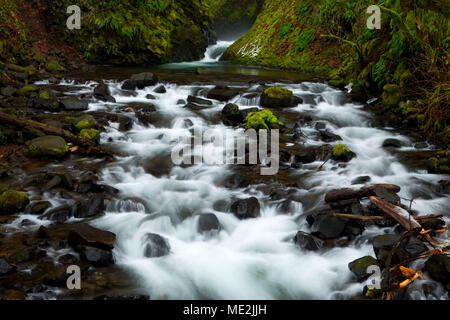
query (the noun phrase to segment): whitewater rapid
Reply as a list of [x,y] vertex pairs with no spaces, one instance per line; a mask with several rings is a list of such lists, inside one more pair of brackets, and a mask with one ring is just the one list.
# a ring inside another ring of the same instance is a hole
[[[370,183],[392,183],[401,186],[400,196],[404,199],[414,199],[413,208],[420,214],[439,213],[448,214],[450,207],[449,197],[433,191],[430,187],[446,177],[407,167],[381,146],[386,138],[395,138],[404,142],[406,150],[415,143],[411,138],[397,134],[390,128],[373,127],[373,116],[359,104],[348,102],[343,92],[319,83],[286,84],[282,83],[271,84],[289,89],[308,102],[289,110],[293,122],[306,114],[314,120],[302,127],[305,147],[322,145],[313,126],[319,121],[325,123],[327,129],[341,136],[344,141],[340,141],[358,155],[343,168],[328,161],[321,172],[315,169],[323,163],[316,162],[291,171],[301,179],[302,187],[297,190],[297,201],[285,212],[255,185],[246,188],[231,190],[223,186],[226,179],[237,172],[234,165],[208,165],[172,166],[170,155],[180,136],[198,127],[223,131],[229,128],[216,119],[225,104],[215,100],[210,108],[199,111],[191,111],[176,102],[214,86],[164,84],[167,92],[160,95],[152,91],[160,84],[137,91],[137,96],[130,96],[121,91],[121,82],[106,81],[117,103],[91,102],[88,112],[101,111],[126,115],[134,120],[130,131],[120,132],[118,123],[112,123],[101,136],[101,143],[124,154],[102,170],[102,182],[120,190],[120,200],[108,203],[106,214],[92,222],[94,226],[114,232],[117,236],[114,257],[117,265],[128,271],[135,280],[137,291],[148,295],[153,299],[349,299],[361,293],[363,285],[354,279],[348,268],[348,263],[363,256],[374,255],[369,239],[392,229],[371,227],[346,247],[329,249],[322,252],[303,251],[295,246],[292,239],[299,230],[310,232],[305,220],[306,204],[310,213],[321,206],[324,194],[332,189],[350,186],[354,179],[361,176],[370,176]],[[221,203],[230,204],[232,199],[254,196],[261,202],[261,218],[240,220],[226,210]],[[159,234],[169,241],[171,253],[159,258],[145,258],[143,237],[149,233]],[[133,112],[124,112],[123,106],[136,102],[155,104],[157,111],[152,113],[152,124],[148,127],[140,125]],[[198,233],[198,214],[215,213],[222,228],[217,232],[202,234]],[[426,280],[417,280],[409,289],[411,297],[418,299],[449,298],[438,294],[425,296],[420,288]],[[259,98],[247,99],[240,95],[229,101],[237,104],[242,108],[259,107]],[[226,149],[207,144],[202,147],[212,156],[222,156]],[[91,92],[97,83],[91,82],[82,85],[86,92]],[[160,174],[151,171],[158,167],[165,167]],[[257,85],[248,86],[247,91],[257,90]],[[147,100],[148,93],[154,95],[157,100]]]

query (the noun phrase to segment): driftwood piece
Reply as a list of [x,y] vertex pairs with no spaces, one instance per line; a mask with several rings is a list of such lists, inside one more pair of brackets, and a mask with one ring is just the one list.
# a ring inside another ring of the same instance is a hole
[[380,198],[375,196],[371,196],[370,201],[384,212],[395,220],[407,230],[422,229],[422,227],[416,219],[409,212],[402,208],[394,205]]
[[[445,223],[441,218],[444,216],[440,214],[433,214],[435,215],[418,216],[414,217],[421,226],[425,229],[438,229],[442,227]],[[342,218],[347,219],[359,220],[364,221],[384,221],[393,220],[392,216],[366,216],[353,214],[337,213],[333,213],[333,216]]]
[[35,129],[41,131],[47,135],[52,135],[59,136],[63,138],[67,141],[79,146],[86,148],[88,153],[93,154],[104,156],[114,156],[113,152],[107,150],[99,146],[93,141],[79,137],[66,130],[58,128],[45,124],[32,120],[25,119],[20,117],[12,116],[2,112],[0,112],[0,122],[8,124],[22,129],[27,127]]
[[375,192],[374,191],[376,187],[380,187],[384,188],[389,191],[394,193],[398,193],[400,191],[400,187],[396,185],[390,184],[375,184],[370,186],[369,186],[358,189],[346,188],[333,190],[328,192],[325,197],[325,202],[330,203],[328,202],[333,202],[352,199],[357,199],[365,197],[374,196]]

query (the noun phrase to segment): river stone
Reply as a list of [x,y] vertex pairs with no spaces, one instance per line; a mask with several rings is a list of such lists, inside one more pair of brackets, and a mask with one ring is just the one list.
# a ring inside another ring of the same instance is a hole
[[240,123],[244,121],[244,117],[239,108],[240,107],[235,104],[230,103],[225,105],[221,112],[221,114],[224,119],[227,123],[228,124],[232,125]]
[[425,266],[426,270],[432,278],[444,284],[450,283],[450,257],[446,255],[433,255],[426,261]]
[[312,227],[312,230],[320,235],[320,237],[327,239],[331,239],[338,238],[342,234],[344,230],[346,225],[346,221],[344,219],[327,214],[317,216]]
[[59,263],[64,264],[71,265],[76,263],[80,260],[74,255],[72,254],[67,253],[69,254],[65,254],[59,257],[58,260]]
[[312,151],[308,152],[307,152],[300,154],[298,154],[294,155],[293,162],[293,164],[307,164],[312,163],[316,161],[316,156],[314,152]]
[[325,142],[332,142],[339,141],[343,140],[340,136],[333,133],[325,130],[321,130],[320,133],[320,138]]
[[299,247],[305,250],[311,251],[315,251],[320,250],[320,249],[325,247],[325,242],[321,239],[317,237],[307,233],[300,231],[299,231],[294,238],[294,243]]
[[34,103],[34,107],[36,108],[43,109],[54,112],[59,110],[60,104],[56,95],[53,91],[48,90],[44,90],[39,93],[39,95],[35,98]]
[[202,233],[214,230],[220,230],[220,224],[218,219],[216,215],[214,214],[201,214],[199,215],[198,226],[198,231]]
[[116,235],[111,232],[98,229],[84,223],[80,224],[74,225],[68,236],[68,244],[74,247],[78,245],[83,245],[95,247],[100,249],[109,250],[114,248],[114,244],[116,239]]
[[49,210],[44,216],[40,217],[42,219],[46,219],[54,222],[61,223],[65,222],[66,221],[70,218],[74,216],[74,213],[76,209],[77,208],[66,204],[59,206]]
[[100,83],[94,90],[94,97],[102,101],[115,103],[116,101],[117,100],[113,97],[111,95],[109,87],[104,83]]
[[361,258],[360,258],[353,261],[348,264],[349,270],[357,277],[358,281],[362,281],[366,279],[371,275],[367,271],[368,267],[371,266],[376,266],[380,267],[379,263],[376,259],[371,256],[366,256]]
[[263,93],[261,97],[260,106],[267,108],[290,108],[295,107],[299,104],[302,103],[302,99],[294,96],[292,91],[284,88],[275,87],[271,87],[266,89]]
[[369,176],[361,176],[359,177],[358,177],[353,180],[352,180],[351,184],[354,185],[360,184],[364,184],[371,181],[371,177]]
[[145,243],[144,256],[148,258],[153,258],[165,256],[169,254],[170,252],[170,246],[168,242],[168,240],[157,234],[149,233],[145,235],[144,242]]
[[40,202],[33,203],[30,208],[29,213],[33,215],[39,215],[43,214],[46,210],[50,208],[53,205],[48,201],[38,201]]
[[219,100],[217,101],[227,102],[238,95],[240,93],[239,92],[233,89],[231,89],[227,87],[222,87],[218,86],[208,92],[207,97],[208,99]]
[[395,205],[399,205],[397,204],[400,203],[400,198],[396,193],[392,192],[381,186],[375,186],[373,190],[373,191],[375,195],[376,196],[382,199]]
[[65,111],[83,111],[88,110],[88,102],[83,100],[81,100],[75,97],[68,97],[60,100],[61,105]]
[[188,102],[200,105],[213,105],[212,101],[205,99],[204,99],[190,95],[189,95],[187,99]]
[[257,198],[253,197],[246,199],[240,199],[234,202],[231,206],[231,211],[234,215],[240,219],[255,218],[260,216],[260,204]]
[[2,88],[0,92],[3,96],[9,97],[17,94],[18,90],[17,89],[10,86],[7,87],[3,88]]
[[26,144],[29,152],[31,156],[36,157],[54,157],[59,158],[65,156],[69,150],[69,148],[64,139],[58,136],[45,136],[36,138],[27,142]]
[[98,267],[102,267],[110,265],[114,262],[111,251],[88,246],[82,246],[78,248],[78,250],[82,259],[87,261],[91,263],[93,265]]
[[152,100],[156,100],[156,97],[155,96],[151,94],[147,94],[146,97],[146,99]]
[[381,145],[384,147],[400,148],[403,144],[400,140],[391,138],[384,140],[383,144]]
[[159,86],[152,91],[159,94],[163,94],[167,92],[167,91],[164,85],[161,85]]
[[133,75],[132,75],[130,79],[125,81],[122,86],[122,89],[127,90],[143,89],[148,86],[152,86],[156,84],[158,80],[157,76],[149,72],[144,72],[146,73],[141,73]]
[[23,211],[29,203],[30,201],[28,197],[25,193],[13,190],[7,190],[0,194],[0,215],[11,215]]
[[15,272],[16,271],[16,267],[8,263],[5,259],[1,258],[0,259],[0,276],[4,276]]
[[91,196],[89,200],[86,200],[81,203],[77,209],[75,214],[73,215],[77,218],[86,218],[93,217],[99,215],[103,213],[105,209],[104,195],[102,194],[95,194]]

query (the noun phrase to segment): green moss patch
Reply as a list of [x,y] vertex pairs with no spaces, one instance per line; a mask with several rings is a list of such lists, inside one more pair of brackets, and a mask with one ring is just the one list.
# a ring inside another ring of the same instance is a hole
[[247,129],[253,129],[258,130],[263,129],[267,130],[274,129],[280,129],[284,127],[284,124],[280,121],[277,118],[270,110],[261,110],[263,111],[249,113],[245,120]]
[[56,158],[62,157],[70,150],[64,139],[58,136],[44,136],[32,140],[27,142],[27,146],[30,156],[37,157],[58,157]]
[[28,197],[25,193],[13,190],[9,190],[4,192],[0,195],[0,215],[9,215],[17,213],[24,210],[30,201]]
[[80,136],[81,138],[95,141],[99,139],[100,135],[98,130],[94,129],[82,129],[80,132]]

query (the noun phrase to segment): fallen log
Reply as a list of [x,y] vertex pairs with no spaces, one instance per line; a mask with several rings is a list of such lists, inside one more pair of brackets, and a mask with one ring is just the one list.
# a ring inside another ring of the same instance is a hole
[[346,188],[333,190],[328,192],[325,197],[325,202],[329,203],[330,202],[335,202],[344,200],[357,199],[376,195],[375,194],[375,188],[381,187],[391,192],[396,193],[400,192],[400,187],[396,185],[390,184],[374,184],[374,185],[363,187],[359,189]]
[[[431,215],[421,216],[414,217],[421,226],[425,229],[430,229],[437,230],[441,228],[441,227],[445,225],[445,221],[442,219],[444,215],[438,214]],[[346,219],[350,219],[364,221],[387,221],[394,219],[390,216],[366,216],[353,214],[337,213],[332,213],[333,216],[342,218]]]
[[378,197],[370,196],[370,201],[384,212],[395,220],[407,230],[412,230],[417,229],[422,230],[422,227],[416,219],[409,212],[402,208],[394,205]]
[[79,137],[66,130],[45,124],[32,120],[25,119],[20,117],[12,116],[2,112],[0,112],[0,122],[8,124],[22,129],[27,127],[35,129],[40,131],[48,135],[52,135],[59,136],[63,138],[67,141],[72,143],[75,145],[87,148],[87,153],[99,155],[104,156],[114,156],[114,153],[99,146],[93,141]]

